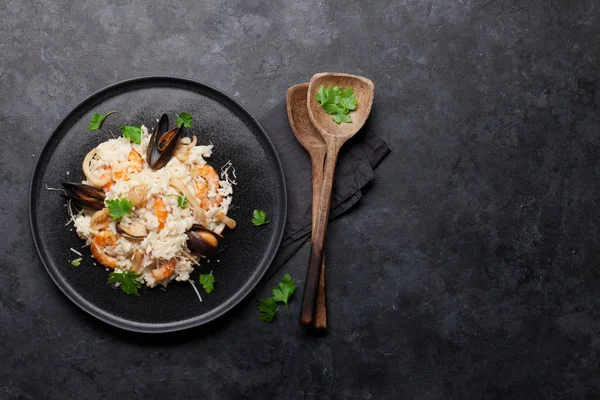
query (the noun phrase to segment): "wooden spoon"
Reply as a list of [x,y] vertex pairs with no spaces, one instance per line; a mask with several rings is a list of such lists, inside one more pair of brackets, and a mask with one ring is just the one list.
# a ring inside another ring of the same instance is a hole
[[[303,83],[292,87],[288,89],[286,98],[288,118],[293,132],[299,142],[307,151],[311,157],[312,167],[313,197],[312,214],[313,234],[317,219],[320,201],[320,197],[323,180],[323,171],[325,158],[327,150],[325,141],[321,135],[316,129],[310,120],[307,108],[307,95],[309,84]],[[325,282],[325,265],[323,256],[321,266],[316,308],[316,314],[314,318],[314,327],[319,330],[326,330],[327,326]]]
[[[319,268],[322,264],[327,226],[329,215],[332,187],[337,159],[340,149],[346,141],[356,134],[365,123],[370,113],[374,96],[374,86],[371,80],[363,77],[339,73],[320,73],[314,75],[309,84],[307,99],[307,107],[310,120],[322,136],[326,143],[327,153],[324,170],[324,179],[320,199],[317,223],[313,226],[312,245],[304,291],[300,316],[300,323],[306,326],[310,326],[313,322],[319,278]],[[339,125],[332,120],[332,116],[325,113],[319,102],[314,99],[320,85],[326,86],[338,86],[344,90],[352,86],[358,104],[356,110],[349,114],[352,119],[350,123],[343,122]]]

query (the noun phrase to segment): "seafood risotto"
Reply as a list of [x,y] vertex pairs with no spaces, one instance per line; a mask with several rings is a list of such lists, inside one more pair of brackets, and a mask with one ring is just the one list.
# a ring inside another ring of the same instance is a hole
[[67,191],[65,196],[78,211],[72,218],[77,234],[89,244],[94,259],[107,267],[122,272],[131,271],[140,276],[136,279],[147,286],[166,285],[172,280],[187,281],[194,266],[203,258],[209,259],[215,256],[219,241],[224,230],[235,228],[236,222],[227,216],[232,199],[234,181],[229,177],[230,163],[223,167],[220,174],[206,162],[213,150],[213,145],[197,145],[196,137],[182,137],[183,128],[168,129],[168,116],[163,114],[151,136],[143,125],[138,144],[125,137],[107,140],[90,151],[83,160],[82,168],[86,178],[82,183],[62,183]]

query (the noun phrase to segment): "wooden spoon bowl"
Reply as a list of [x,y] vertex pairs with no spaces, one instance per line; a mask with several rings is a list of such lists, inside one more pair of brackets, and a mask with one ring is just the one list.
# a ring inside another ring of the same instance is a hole
[[[357,133],[364,124],[370,113],[372,106],[374,95],[374,85],[372,81],[367,78],[359,76],[341,73],[320,73],[314,75],[310,82],[308,90],[307,106],[310,119],[314,125],[324,137],[329,136],[334,136],[347,139]],[[352,118],[352,122],[348,123],[344,122],[338,124],[334,122],[331,115],[325,113],[319,102],[315,100],[315,96],[321,85],[326,87],[331,86],[338,86],[343,90],[352,87],[358,104],[356,110],[352,111],[348,114]]]
[[309,83],[302,83],[289,88],[287,92],[286,98],[288,118],[293,132],[299,142],[310,154],[316,150],[321,150],[325,155],[326,147],[326,142],[315,127],[310,119],[307,107],[307,96]]

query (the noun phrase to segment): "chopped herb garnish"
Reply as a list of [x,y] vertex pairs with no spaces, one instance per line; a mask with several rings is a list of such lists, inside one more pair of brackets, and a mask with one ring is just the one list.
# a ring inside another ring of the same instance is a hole
[[92,131],[100,129],[106,117],[114,113],[116,113],[119,111],[112,111],[106,114],[99,114],[97,113],[93,115],[90,121],[89,126],[89,130]]
[[349,111],[355,110],[357,106],[357,101],[354,95],[353,88],[349,87],[343,92],[339,86],[328,86],[326,89],[322,84],[316,93],[315,98],[323,108],[326,113],[332,115],[333,121],[337,123],[346,122],[352,122],[352,118],[348,115]]
[[208,294],[210,294],[214,289],[214,283],[215,281],[214,276],[212,271],[208,274],[201,274],[199,279],[200,283]]
[[71,265],[72,265],[76,267],[80,266],[80,264],[82,260],[82,258],[80,257],[78,258],[77,258],[71,261]]
[[272,292],[273,296],[273,300],[276,302],[282,302],[285,304],[286,310],[289,314],[288,303],[289,299],[295,291],[296,286],[291,277],[287,272],[279,283],[277,288],[273,288]]
[[177,197],[177,203],[178,207],[183,209],[187,207],[189,199],[185,196],[182,196],[174,194],[168,194],[164,196],[172,196]]
[[112,200],[106,200],[105,205],[107,206],[109,215],[115,220],[119,219],[130,214],[133,204],[127,199],[116,199]]
[[266,224],[267,224],[271,221],[266,220],[266,212],[262,210],[257,210],[256,208],[253,212],[253,214],[252,223],[256,226],[260,226]]
[[258,300],[258,307],[259,314],[258,318],[260,322],[271,322],[274,318],[278,311],[277,306],[273,298],[266,298],[268,299]]
[[137,144],[141,144],[142,131],[140,126],[133,126],[125,125],[120,127],[122,133],[125,138],[129,139]]
[[188,202],[188,198],[185,196],[178,196],[178,206],[183,209],[187,206]]
[[141,274],[137,274],[131,271],[120,272],[116,272],[116,271],[109,274],[108,284],[120,283],[119,287],[120,287],[122,291],[126,293],[126,294],[139,296],[138,290],[141,286],[137,279],[141,277]]
[[179,128],[183,126],[185,128],[192,128],[192,117],[189,113],[185,112],[183,112],[177,116],[176,125]]

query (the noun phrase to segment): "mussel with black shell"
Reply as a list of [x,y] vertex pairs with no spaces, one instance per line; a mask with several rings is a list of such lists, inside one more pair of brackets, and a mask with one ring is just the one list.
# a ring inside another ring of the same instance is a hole
[[154,130],[149,142],[147,149],[147,162],[151,169],[156,170],[163,168],[172,158],[179,141],[183,128],[176,127],[169,130],[169,120],[167,115],[163,114],[160,118]]
[[134,240],[141,240],[145,238],[148,234],[147,228],[144,224],[136,220],[132,220],[127,222],[121,221],[116,226],[116,231],[129,239]]
[[66,194],[60,195],[71,201],[73,205],[80,209],[87,209],[100,210],[105,207],[104,201],[105,195],[103,190],[90,185],[80,183],[68,182],[63,182],[62,184],[66,190]]
[[194,224],[191,229],[186,232],[188,237],[187,241],[187,245],[190,251],[191,251],[202,258],[211,259],[216,256],[219,243],[221,236],[212,231],[207,229],[200,225]]

